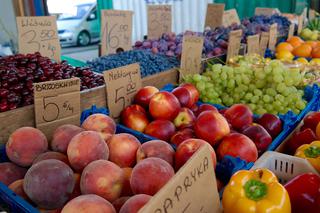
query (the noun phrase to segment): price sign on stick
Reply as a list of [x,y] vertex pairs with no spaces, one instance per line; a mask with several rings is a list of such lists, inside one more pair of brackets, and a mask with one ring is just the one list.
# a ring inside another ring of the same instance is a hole
[[247,54],[260,54],[260,45],[259,47],[260,39],[260,35],[258,34],[256,35],[248,36],[247,39]]
[[237,12],[235,9],[229,9],[231,10],[224,11],[223,18],[223,26],[227,27],[233,24],[234,23],[236,23],[238,25],[240,24],[240,20]]
[[257,7],[255,10],[255,15],[263,15],[270,16],[274,14],[278,14],[276,13],[280,14],[280,13],[279,9],[275,8],[269,8]]
[[273,23],[270,27],[269,43],[269,49],[271,50],[275,50],[275,48],[277,40],[278,35],[277,24],[275,23],[274,25]]
[[29,53],[40,52],[42,56],[48,57],[57,61],[60,61],[61,49],[58,35],[57,30],[56,18],[53,16],[42,16],[37,17],[16,17],[18,32],[19,53],[25,54]]
[[242,30],[234,30],[236,31],[231,31],[229,34],[229,42],[227,52],[227,61],[229,61],[229,59],[235,56],[239,55],[240,46],[242,33]]
[[35,111],[36,127],[43,131],[46,135],[50,138],[55,128],[63,124],[71,124],[80,125],[80,78],[73,78],[72,79],[52,81],[48,82],[36,83],[34,85],[34,95]]
[[206,19],[205,23],[205,27],[209,27],[212,29],[213,29],[217,27],[222,26],[223,22],[223,16],[224,12],[225,4],[208,4],[207,7]]
[[260,52],[261,50],[260,55],[263,56],[264,56],[268,45],[269,39],[269,37],[270,33],[268,32],[263,32],[261,33],[260,44]]
[[172,30],[172,16],[171,5],[148,5],[148,33],[148,38],[151,39],[156,39],[160,38],[163,34],[164,33],[171,32]]
[[141,78],[140,68],[139,64],[130,64],[132,65],[125,66],[110,70],[104,72],[104,77],[106,85],[107,97],[108,106],[111,115],[114,119],[118,119],[122,110],[127,106],[131,105],[134,97],[138,90],[142,87]]
[[200,73],[201,69],[201,61],[203,45],[204,40],[202,37],[192,36],[185,36],[183,39],[182,53],[181,57],[180,74],[180,81],[185,75]]
[[288,39],[292,37],[293,35],[294,37],[295,25],[294,23],[291,23],[289,29],[288,35]]
[[116,53],[119,51],[127,51],[132,49],[132,17],[133,13],[132,11],[112,10],[102,10],[101,13],[101,54],[106,55]]

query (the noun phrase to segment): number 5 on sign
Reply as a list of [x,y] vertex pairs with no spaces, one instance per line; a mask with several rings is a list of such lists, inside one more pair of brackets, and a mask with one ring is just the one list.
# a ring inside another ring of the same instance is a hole
[[104,77],[106,85],[108,107],[111,116],[115,119],[119,119],[122,110],[127,106],[131,105],[134,97],[137,92],[141,87],[141,77],[140,68],[139,64],[132,64],[130,65],[110,70],[104,72]]

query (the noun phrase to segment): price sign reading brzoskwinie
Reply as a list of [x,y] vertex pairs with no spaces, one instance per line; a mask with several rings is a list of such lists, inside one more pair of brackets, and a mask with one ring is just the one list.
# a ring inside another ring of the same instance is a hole
[[16,17],[18,32],[19,53],[25,54],[30,53],[40,52],[42,56],[45,56],[60,62],[61,50],[57,29],[56,18],[53,16],[40,16],[38,17]]
[[120,51],[127,51],[132,49],[132,19],[133,13],[132,11],[112,10],[101,10],[101,54],[104,55],[112,54],[116,53]]
[[69,124],[80,125],[80,78],[71,78],[73,79],[60,80],[47,82],[37,83],[34,84],[34,95],[35,113],[36,127],[43,131],[47,136],[51,136],[51,133],[56,129],[54,128],[64,124]]
[[148,10],[148,38],[151,39],[156,39],[160,38],[163,34],[164,33],[171,32],[172,30],[172,16],[171,5],[149,5],[147,6]]
[[209,27],[212,29],[216,28],[217,27],[222,26],[223,22],[223,16],[224,12],[225,4],[208,4],[207,7],[206,19],[205,24],[205,28],[208,27]]
[[118,119],[122,110],[127,106],[131,105],[134,97],[138,90],[142,87],[141,78],[140,68],[139,64],[130,64],[132,65],[125,66],[110,70],[104,72],[104,77],[106,85],[107,97],[108,107],[110,111],[110,115],[115,119]]
[[185,76],[191,74],[195,74],[200,73],[201,69],[201,63],[203,44],[204,40],[202,37],[192,36],[185,36],[183,39],[182,54],[181,58],[180,73],[180,79],[181,79]]

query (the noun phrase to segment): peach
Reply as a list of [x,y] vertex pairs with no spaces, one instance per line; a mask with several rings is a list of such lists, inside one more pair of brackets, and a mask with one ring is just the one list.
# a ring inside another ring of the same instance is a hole
[[139,141],[135,136],[125,133],[119,133],[121,134],[116,134],[111,137],[108,143],[108,145],[110,152],[109,160],[121,167],[132,167],[135,165],[136,161],[136,154],[138,149],[141,145]]
[[23,127],[16,130],[11,134],[9,139],[6,145],[6,152],[9,159],[20,166],[26,167],[31,166],[35,158],[42,153],[47,151],[48,147],[48,143],[46,137],[40,130],[30,127]]
[[89,116],[83,123],[82,126],[85,130],[89,130],[99,132],[103,139],[107,142],[112,135],[115,134],[116,130],[116,124],[114,120],[110,117],[104,114],[103,114],[97,113],[99,114],[94,114]]
[[81,177],[80,186],[82,194],[96,194],[111,202],[115,200],[120,197],[123,186],[124,180],[124,174],[121,168],[112,162],[105,160],[98,160],[89,164],[83,171]]
[[73,172],[71,168],[67,165],[61,161],[53,159],[49,159],[40,162],[32,166],[28,171],[25,176],[23,186],[25,192],[28,196],[38,207],[46,209],[54,209],[61,208],[68,200],[74,188],[75,182],[73,176]]
[[170,164],[162,159],[158,158],[151,157],[143,160],[136,165],[133,169],[131,177],[130,182],[131,187],[134,194],[142,194],[153,195],[157,193],[174,175],[174,170]]
[[53,135],[53,138],[51,142],[51,149],[54,151],[60,152],[66,154],[67,152],[67,148],[72,138],[76,135],[85,130],[77,126],[69,124],[68,124],[60,126],[56,129]]
[[109,150],[107,145],[102,138],[99,133],[92,131],[84,131],[73,137],[68,147],[67,152],[69,161],[72,168],[79,172],[83,170],[90,162],[101,159],[107,160],[109,156]]
[[66,204],[63,208],[61,212],[62,213],[116,213],[115,209],[114,208],[110,202],[97,195],[91,194],[87,195],[82,195],[73,199]]
[[120,213],[138,213],[141,208],[152,198],[152,196],[144,194],[138,194],[134,196],[127,200],[121,208],[119,212]]
[[33,165],[41,161],[50,159],[54,159],[59,160],[67,164],[68,166],[69,164],[68,157],[65,155],[59,152],[46,152],[41,154],[33,161]]
[[122,169],[124,174],[124,180],[121,196],[129,196],[133,195],[132,189],[131,188],[130,181],[132,173],[132,171],[133,169],[129,167]]
[[29,201],[29,199],[23,188],[23,185],[24,179],[20,179],[10,184],[8,187],[10,189],[16,194],[26,200]]
[[124,196],[126,197],[121,197],[114,201],[112,204],[114,207],[117,213],[118,212],[119,212],[121,208],[124,204],[130,197],[131,196]]
[[5,163],[0,163],[0,182],[8,186],[9,185],[17,180],[22,179],[23,179],[28,169],[20,167],[10,162],[3,162]]
[[173,148],[167,142],[160,140],[151,140],[153,141],[149,141],[141,145],[141,146],[137,151],[137,162],[139,162],[144,159],[151,157],[161,158],[162,159],[166,161],[171,165],[173,165],[174,160],[174,156],[175,152]]

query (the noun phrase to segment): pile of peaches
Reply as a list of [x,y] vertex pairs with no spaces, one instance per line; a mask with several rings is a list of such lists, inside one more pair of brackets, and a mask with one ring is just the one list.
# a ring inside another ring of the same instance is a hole
[[[88,117],[80,127],[73,125],[64,125],[57,128],[54,133],[50,142],[40,130],[30,127],[22,127],[12,133],[6,145],[6,153],[11,162],[0,163],[0,181],[6,185],[14,192],[23,198],[42,212],[82,213],[83,212],[136,213],[168,182],[200,146],[207,143],[203,140],[195,139],[186,140],[184,145],[175,151],[170,144],[161,140],[154,140],[141,144],[134,135],[123,133],[116,134],[116,122],[105,114],[95,114]],[[213,165],[216,161],[215,151],[211,149]]]

